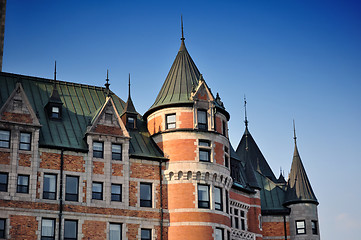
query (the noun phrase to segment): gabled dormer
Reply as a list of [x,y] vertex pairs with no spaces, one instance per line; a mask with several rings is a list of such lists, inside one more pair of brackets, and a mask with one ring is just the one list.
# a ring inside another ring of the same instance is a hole
[[202,73],[198,82],[198,83],[197,87],[194,90],[191,95],[191,100],[196,101],[204,101],[209,102],[209,101],[213,102],[215,100],[211,92],[204,79]]
[[128,93],[128,97],[124,110],[123,115],[122,113],[121,118],[124,124],[128,130],[133,129],[137,129],[137,120],[138,114],[135,108],[131,98],[130,89],[130,74],[129,74]]
[[56,62],[55,62],[54,81],[54,83],[52,93],[45,107],[45,110],[49,119],[52,120],[61,120],[62,118],[62,107],[63,103],[60,98],[58,90],[58,83],[56,79]]

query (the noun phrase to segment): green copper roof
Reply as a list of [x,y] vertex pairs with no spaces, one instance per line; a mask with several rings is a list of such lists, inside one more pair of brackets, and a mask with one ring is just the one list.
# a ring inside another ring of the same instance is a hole
[[[39,121],[42,126],[40,132],[39,145],[48,147],[76,149],[82,151],[88,151],[88,147],[84,138],[87,127],[98,113],[105,102],[108,92],[106,88],[73,83],[61,81],[57,81],[55,85],[53,80],[0,72],[0,109],[6,101],[14,89],[17,82],[21,83],[32,107],[38,117]],[[142,121],[139,118],[141,128],[137,131],[131,132],[130,149],[130,154],[145,156],[151,158],[158,158],[163,156],[161,152],[147,133]],[[62,120],[50,120],[47,115],[44,108],[48,103],[53,93],[54,86],[57,87],[57,94],[62,103]],[[125,102],[118,97],[113,93],[109,92],[112,98],[119,114],[123,113],[125,106]]]
[[285,206],[293,203],[304,202],[309,202],[313,203],[318,204],[317,199],[313,191],[305,170],[300,157],[296,143],[295,142],[295,146],[293,158],[287,186],[287,192],[285,202]]
[[188,52],[185,46],[184,40],[182,40],[180,48],[171,68],[161,89],[154,103],[150,108],[148,112],[156,108],[163,106],[182,103],[188,103],[192,102],[190,98],[192,91],[198,84],[200,77],[200,73]]

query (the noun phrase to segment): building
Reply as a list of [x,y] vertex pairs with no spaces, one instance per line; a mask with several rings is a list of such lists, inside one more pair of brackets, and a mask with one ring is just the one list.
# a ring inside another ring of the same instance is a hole
[[276,178],[249,131],[247,119],[244,134],[235,152],[228,138],[228,121],[230,116],[218,94],[214,96],[186,49],[185,40],[182,33],[181,45],[170,71],[153,105],[142,116],[137,112],[129,92],[126,103],[110,90],[108,76],[104,88],[56,80],[56,67],[53,80],[0,72],[0,239],[139,239],[186,240],[287,239],[320,239],[318,226],[317,201],[302,163],[295,140],[295,149],[288,181],[281,175]]

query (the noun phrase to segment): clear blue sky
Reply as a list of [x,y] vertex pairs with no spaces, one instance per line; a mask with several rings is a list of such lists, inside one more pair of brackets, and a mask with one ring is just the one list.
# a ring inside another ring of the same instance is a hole
[[361,187],[357,184],[361,169],[361,4],[357,1],[310,1],[306,0],[260,1],[128,1],[8,0],[7,5],[3,71],[52,79],[54,60],[58,62],[58,79],[68,81],[103,86],[107,68],[110,70],[111,89],[123,99],[127,99],[127,88],[128,72],[132,77],[132,97],[138,111],[142,114],[152,105],[163,83],[180,46],[180,15],[183,14],[186,43],[189,52],[214,94],[218,91],[230,115],[230,136],[232,145],[236,148],[244,130],[243,95],[247,96],[248,105],[249,129],[275,173],[279,174],[280,167],[289,173],[293,151],[292,118],[296,121],[299,151],[314,190],[319,200],[319,220],[322,240],[358,239],[361,228]]

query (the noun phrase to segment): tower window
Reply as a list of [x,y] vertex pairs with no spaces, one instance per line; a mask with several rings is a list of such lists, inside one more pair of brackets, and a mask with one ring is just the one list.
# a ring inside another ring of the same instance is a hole
[[318,235],[318,225],[317,221],[313,220],[311,221],[312,227],[312,234],[317,235]]
[[222,121],[222,126],[223,130],[222,128],[223,132],[223,134],[225,137],[227,133],[226,122],[224,121]]
[[222,189],[218,187],[216,187],[214,188],[215,204],[215,209],[218,210],[223,211],[223,207],[222,194]]
[[140,207],[152,207],[152,184],[150,183],[140,183]]
[[205,208],[209,209],[210,208],[209,193],[209,186],[207,185],[198,184],[198,207],[201,208]]
[[98,158],[103,158],[103,142],[93,142],[93,157]]
[[112,144],[112,158],[113,160],[117,160],[121,161],[122,159],[122,145],[120,144]]
[[306,234],[306,229],[305,220],[300,220],[296,221],[296,234]]
[[228,149],[225,145],[224,152],[225,166],[226,167],[228,168],[229,166],[229,156]]
[[19,149],[22,150],[29,150],[27,151],[31,150],[31,133],[27,133],[21,132],[20,135],[20,140]]
[[10,148],[10,131],[6,130],[0,130],[0,148]]
[[176,128],[176,114],[168,114],[170,115],[166,115],[166,129],[172,129]]
[[198,120],[198,129],[205,130],[209,129],[208,128],[207,119],[207,112],[204,110],[198,110],[197,114]]
[[18,175],[17,188],[17,193],[29,193],[29,175]]
[[199,140],[199,161],[208,162],[210,162],[211,158],[211,153],[210,142],[206,140]]
[[55,200],[56,198],[56,194],[57,176],[53,174],[44,174],[43,189],[43,199],[48,199]]

